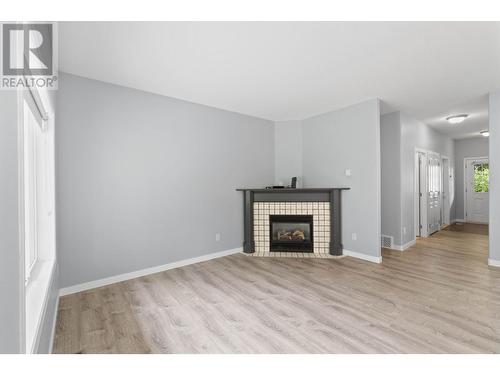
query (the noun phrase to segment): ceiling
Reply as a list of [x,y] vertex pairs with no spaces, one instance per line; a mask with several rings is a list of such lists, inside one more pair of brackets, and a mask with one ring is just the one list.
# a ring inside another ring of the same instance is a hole
[[[438,131],[454,139],[461,139],[473,137],[481,137],[480,132],[488,129],[489,125],[488,118],[488,95],[486,94],[465,102],[451,106],[448,110],[441,111],[427,118],[423,119],[423,121],[434,128]],[[460,114],[467,114],[468,116],[461,124],[450,124],[446,119],[447,117]]]
[[[400,110],[451,135],[455,132],[441,121],[442,117],[460,103],[482,106],[484,99],[476,99],[489,92],[500,89],[500,23],[451,22],[349,22],[255,22],[251,23],[159,22],[61,22],[59,26],[59,70],[69,73],[272,120],[302,119],[371,98],[377,97],[383,100],[382,112]],[[467,119],[471,132],[481,128],[480,117]]]

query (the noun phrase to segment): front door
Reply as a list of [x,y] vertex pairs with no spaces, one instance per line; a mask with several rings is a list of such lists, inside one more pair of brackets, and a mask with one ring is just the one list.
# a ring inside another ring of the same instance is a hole
[[474,223],[488,223],[489,219],[489,162],[488,158],[480,158],[476,159],[467,159],[465,165],[466,187],[465,185],[466,207],[466,221]]

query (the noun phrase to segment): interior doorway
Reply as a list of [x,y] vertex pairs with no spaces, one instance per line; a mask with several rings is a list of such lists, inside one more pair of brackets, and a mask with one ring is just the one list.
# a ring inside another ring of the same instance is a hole
[[489,160],[486,156],[479,158],[466,158],[464,161],[464,172],[465,182],[464,187],[465,191],[464,194],[465,200],[464,204],[465,208],[465,221],[471,223],[487,224],[489,221]]

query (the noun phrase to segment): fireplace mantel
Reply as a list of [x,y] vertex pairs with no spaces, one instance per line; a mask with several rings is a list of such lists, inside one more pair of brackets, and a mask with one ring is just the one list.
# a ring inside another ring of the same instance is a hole
[[243,250],[246,254],[255,252],[254,231],[254,212],[253,208],[254,202],[330,202],[330,237],[329,254],[334,255],[342,255],[343,246],[341,240],[341,191],[351,189],[347,187],[341,187],[339,188],[289,188],[273,189],[251,188],[241,188],[235,190],[243,192],[244,200],[244,237]]
[[239,188],[235,190],[239,191],[243,191],[266,192],[271,193],[284,192],[318,192],[322,191],[341,190],[350,190],[350,188],[348,187],[332,187],[330,188],[268,188]]

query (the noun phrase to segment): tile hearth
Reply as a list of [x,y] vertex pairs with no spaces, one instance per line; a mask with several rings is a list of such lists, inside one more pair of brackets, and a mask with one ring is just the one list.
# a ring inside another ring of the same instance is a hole
[[339,259],[345,257],[345,255],[331,255],[327,253],[316,253],[294,252],[277,252],[263,251],[265,252],[244,253],[245,255],[250,256],[256,257],[279,258],[305,258],[326,259]]

